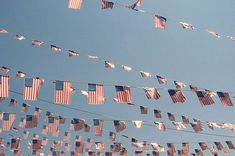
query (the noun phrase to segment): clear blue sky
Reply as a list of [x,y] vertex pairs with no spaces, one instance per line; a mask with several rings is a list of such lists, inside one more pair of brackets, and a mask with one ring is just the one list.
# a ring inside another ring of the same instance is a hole
[[[97,82],[107,84],[112,84],[136,86],[147,86],[160,87],[155,78],[156,74],[165,76],[170,79],[169,84],[165,88],[174,88],[173,80],[180,81],[216,91],[227,91],[235,93],[235,74],[232,69],[235,56],[234,50],[235,42],[223,37],[218,40],[203,30],[208,29],[227,35],[235,36],[234,8],[235,2],[231,0],[223,1],[216,0],[198,1],[143,0],[142,9],[164,16],[168,18],[166,31],[154,28],[154,17],[146,14],[137,12],[121,7],[116,6],[111,10],[101,10],[100,0],[84,0],[81,10],[75,11],[67,8],[67,0],[16,1],[10,0],[3,0],[0,6],[0,28],[6,28],[12,34],[0,36],[0,65],[12,68],[11,77],[11,90],[23,92],[24,79],[14,78],[15,72],[19,70],[27,73],[28,77],[42,76],[47,82],[42,86],[39,97],[53,102],[54,85],[51,80],[69,80],[75,82]],[[217,97],[214,98],[215,102],[214,106],[201,107],[197,97],[190,92],[186,92],[187,101],[183,104],[173,104],[166,90],[160,90],[161,98],[157,101],[147,100],[142,89],[132,89],[133,99],[135,103],[149,107],[149,115],[140,115],[139,108],[112,102],[115,95],[114,87],[106,85],[105,90],[106,101],[104,105],[98,106],[88,105],[84,96],[78,93],[74,95],[70,106],[81,109],[112,116],[119,119],[158,121],[153,116],[153,109],[163,110],[163,120],[167,126],[173,128],[172,124],[168,121],[166,111],[176,114],[177,120],[181,120],[181,115],[189,116],[191,120],[195,118],[205,121],[228,122],[235,123],[233,116],[235,107],[223,107]],[[157,128],[144,126],[140,129],[135,129],[131,123],[127,123],[127,129],[122,133],[141,140],[160,143],[166,147],[166,142],[190,142],[191,150],[200,147],[196,143],[202,141],[221,141],[225,147],[225,140],[232,140],[235,144],[235,139],[203,135],[169,130],[161,133]],[[101,117],[40,102],[23,101],[21,96],[11,93],[10,98],[1,104],[1,111],[19,113],[20,105],[25,102],[33,106],[38,106],[44,109],[69,118],[83,118],[92,125],[92,119]],[[137,72],[125,72],[119,68],[115,69],[105,69],[103,63],[92,61],[85,57],[90,53],[120,65],[124,64],[140,70],[151,72],[153,78],[141,78]],[[49,44],[58,45],[80,51],[82,57],[68,58],[66,50],[59,53],[52,53]],[[104,132],[104,137],[95,137],[92,132],[88,134],[79,131],[75,135],[82,135],[84,139],[91,137],[98,141],[104,140],[109,149],[108,132]],[[210,130],[206,125],[204,132],[227,135],[235,135],[230,130]],[[197,28],[193,31],[184,30],[176,21],[181,21],[191,23]],[[49,43],[41,47],[34,47],[30,44],[31,39],[39,39]],[[135,149],[130,147],[130,141],[121,137],[116,140],[122,142],[132,154]],[[18,99],[18,106],[14,108],[7,107],[11,97]],[[114,127],[112,122],[106,120],[104,129],[114,131]],[[87,90],[87,84],[76,83],[72,84],[77,89]],[[62,138],[63,132],[68,130],[70,119],[67,119],[66,125],[61,126],[61,134],[59,138]],[[19,41],[14,39],[14,34],[24,34],[27,40]],[[40,131],[44,122],[40,122],[37,129],[28,130],[33,134]],[[0,134],[4,138],[5,142],[9,141],[8,133],[4,132]],[[128,5],[134,1],[115,1],[113,1]],[[32,151],[25,148],[25,140],[21,148],[27,153]],[[9,133],[17,136],[23,132],[22,128],[19,133],[11,132]],[[58,139],[48,134],[48,138],[54,140]],[[42,150],[47,154],[49,146]],[[18,126],[19,117],[13,125]],[[181,149],[181,144],[176,144],[177,149]],[[187,130],[192,130],[191,126],[187,125]],[[232,150],[228,155],[235,155]],[[211,147],[215,145],[211,143],[207,144]],[[32,107],[29,113],[34,112]],[[11,154],[6,149],[7,155]]]

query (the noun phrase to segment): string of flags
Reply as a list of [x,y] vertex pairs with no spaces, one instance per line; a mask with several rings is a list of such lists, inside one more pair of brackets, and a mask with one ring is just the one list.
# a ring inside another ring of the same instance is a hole
[[[138,12],[147,14],[153,16],[154,16],[154,26],[159,29],[166,29],[167,23],[167,18],[156,14],[145,10],[140,9],[142,2],[142,0],[136,0],[134,3],[126,5],[112,2],[112,1],[101,0],[101,9],[113,9],[114,6],[118,6],[133,10]],[[77,10],[81,9],[82,3],[84,1],[80,0],[69,0],[68,4],[68,8],[71,9]],[[192,24],[185,22],[180,21],[178,22],[177,22],[183,29],[194,30],[196,29],[201,30],[201,28],[193,26]],[[222,35],[217,32],[210,30],[206,29],[205,32],[217,38],[220,38]],[[228,35],[224,35],[223,37],[227,38],[233,41],[235,41],[235,37]],[[171,20],[175,22],[177,20]]]

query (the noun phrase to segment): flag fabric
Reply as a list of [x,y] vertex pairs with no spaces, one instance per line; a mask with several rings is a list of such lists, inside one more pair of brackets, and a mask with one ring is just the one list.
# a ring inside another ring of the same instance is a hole
[[68,143],[65,143],[64,148],[64,152],[66,152],[66,153],[70,151],[71,147],[72,146]]
[[[23,154],[21,150],[19,149],[15,149],[13,153],[13,156],[23,156]],[[0,154],[1,154],[1,153],[0,152]]]
[[160,156],[159,152],[155,151],[152,151],[152,156]]
[[157,15],[155,15],[155,27],[161,29],[165,29],[166,27],[166,23],[167,19],[164,17]]
[[132,100],[131,96],[131,92],[130,87],[126,86],[115,86],[116,90],[116,102],[121,103],[131,103]]
[[178,122],[172,121],[172,123],[176,128],[177,130],[181,130],[186,128],[186,127],[182,122]]
[[71,93],[70,89],[72,85],[71,82],[65,81],[56,81],[55,95],[54,102],[54,103],[59,104],[67,104],[67,106],[70,102],[71,98]]
[[114,153],[120,152],[122,148],[122,143],[116,142],[115,142],[111,145],[110,146],[110,151]]
[[96,150],[100,151],[104,151],[105,147],[105,143],[103,142],[95,142],[95,146]]
[[148,114],[148,107],[146,106],[140,106],[141,115],[142,114]]
[[27,140],[29,135],[29,131],[23,131],[22,138],[22,139]]
[[151,147],[152,147],[154,151],[160,152],[164,152],[165,150],[165,148],[161,145],[160,145],[157,143],[151,143]]
[[17,103],[17,100],[13,99],[11,99],[9,105],[11,107],[16,107]]
[[101,3],[102,10],[103,9],[108,9],[108,8],[112,9],[114,4],[113,2],[105,1],[107,0],[102,0]]
[[66,119],[65,117],[60,116],[58,117],[59,119],[59,124],[64,124]]
[[86,124],[84,124],[84,132],[90,132],[90,125]]
[[155,121],[154,123],[156,127],[158,127],[159,130],[164,131],[166,130],[165,124],[163,122],[159,122]]
[[175,103],[180,102],[180,103],[184,103],[186,100],[186,98],[181,90],[168,89],[168,92],[174,104]]
[[10,148],[13,149],[19,149],[20,147],[20,139],[18,138],[12,138],[10,144]]
[[109,61],[105,61],[104,64],[105,62],[105,68],[115,68],[115,64]]
[[94,140],[90,138],[87,138],[87,142],[86,145],[87,149],[91,149],[94,142]]
[[26,121],[25,128],[33,128],[37,127],[38,123],[38,117],[33,115],[26,115]]
[[120,156],[127,156],[128,154],[128,152],[126,148],[122,147],[122,148],[119,153]]
[[19,127],[24,128],[26,123],[26,122],[25,118],[21,117],[20,120],[19,124],[18,125]]
[[69,142],[70,141],[71,133],[66,131],[64,134],[63,142],[64,141],[65,142]]
[[20,40],[18,41],[25,40],[25,37],[22,35],[15,35],[15,39]]
[[32,149],[35,150],[40,150],[42,147],[42,141],[38,139],[33,139],[32,142]]
[[84,147],[84,142],[82,141],[76,141],[75,144],[75,153],[83,153]]
[[154,114],[155,118],[162,118],[161,111],[156,109],[154,109]]
[[28,111],[30,107],[31,106],[25,103],[23,103],[21,108],[21,112],[26,112],[24,113],[28,112]]
[[135,3],[128,5],[127,8],[137,11],[139,10],[137,9],[136,8],[136,7],[138,3],[139,2],[135,2]]
[[198,143],[200,147],[202,150],[203,151],[208,149],[208,147],[206,143],[204,142],[200,142]]
[[137,5],[139,8],[142,4],[142,0],[137,0]]
[[200,104],[204,106],[205,105],[210,105],[214,104],[214,101],[211,96],[210,93],[209,93],[206,91],[196,91],[196,95],[198,96],[199,102],[202,103]]
[[140,155],[144,152],[142,151],[135,151],[135,156],[142,156]]
[[94,119],[93,120],[94,124],[93,129],[94,127],[94,132],[95,136],[102,136],[103,130],[104,120]]
[[12,129],[12,126],[15,120],[15,114],[9,113],[3,113],[2,128],[3,131],[8,131]]
[[233,106],[232,101],[231,102],[230,96],[228,92],[217,92],[217,94],[223,106]]
[[125,128],[126,130],[126,126],[124,121],[116,120],[112,121],[114,122],[114,125],[116,132],[120,132],[124,130]]
[[158,100],[160,97],[160,95],[157,89],[155,88],[144,88],[145,93],[147,98],[149,99],[153,99]]
[[173,143],[167,143],[168,150],[166,150],[170,152],[168,153],[175,153],[176,151],[175,147]]
[[21,71],[17,71],[16,76],[16,77],[20,78],[24,78],[26,75],[27,74]]
[[219,33],[213,31],[207,30],[206,30],[208,33],[215,37],[220,38],[221,37]]
[[151,77],[151,74],[149,72],[141,71],[140,72],[141,77]]
[[68,53],[69,57],[79,56],[80,54],[80,52],[79,51],[69,50],[68,49]]
[[136,128],[141,128],[143,124],[143,121],[141,120],[133,120],[132,122]]
[[39,40],[32,40],[32,45],[41,46],[44,42]]
[[109,135],[109,140],[111,141],[115,141],[116,139],[116,133],[115,132],[111,132],[110,130]]
[[44,137],[43,136],[42,143],[41,141],[42,146],[46,146],[48,142],[48,138]]
[[196,122],[192,122],[194,123],[190,123],[192,127],[196,134],[197,133],[198,133],[202,131],[203,130],[201,124],[202,123]]
[[73,9],[78,9],[79,10],[81,8],[83,0],[69,0],[68,4],[68,8]]
[[182,122],[185,124],[189,124],[189,118],[185,116],[182,116]]
[[9,76],[4,76],[0,75],[1,79],[0,84],[0,97],[9,97],[9,87],[10,89],[9,82]]
[[128,66],[124,65],[122,65],[123,70],[128,71],[132,71],[132,68]]
[[10,72],[12,70],[9,68],[4,66],[3,65],[0,69],[1,72],[6,73]]
[[52,51],[55,52],[61,52],[62,51],[61,47],[60,47],[56,45],[50,45]]
[[191,24],[184,22],[179,22],[181,25],[183,29],[189,29],[193,30],[194,28],[195,27]]
[[104,102],[104,89],[103,84],[88,84],[88,103],[91,104],[103,104]]
[[33,101],[37,100],[41,84],[41,80],[37,78],[36,79],[34,78],[25,78],[24,94],[23,97],[24,100],[33,100]]
[[0,33],[8,33],[8,31],[6,29],[0,28]]
[[167,79],[166,78],[162,76],[156,75],[157,79],[159,84],[167,84]]
[[197,156],[204,156],[201,150],[199,149],[195,149],[195,152]]
[[180,82],[174,81],[174,83],[176,87],[176,89],[181,89],[187,86],[182,82]]
[[34,114],[34,115],[39,117],[42,112],[42,109],[38,108],[40,107],[35,107]]
[[232,142],[233,141],[225,141],[229,149],[234,150],[235,148],[235,147]]
[[167,112],[168,117],[170,121],[176,121],[174,114]]
[[48,132],[51,132],[52,134],[56,134],[58,130],[59,124],[59,119],[56,117],[49,116],[48,119]]
[[223,146],[221,143],[222,142],[214,142],[214,143],[216,146],[218,150],[223,150],[224,147]]
[[75,118],[71,120],[70,129],[71,130],[78,131],[84,128],[85,120],[83,119],[79,119]]
[[[188,155],[190,151],[189,143],[182,143],[182,154],[185,154]],[[183,156],[184,156],[185,155],[183,155]]]
[[194,92],[198,91],[198,88],[196,86],[190,85],[189,86],[191,91]]

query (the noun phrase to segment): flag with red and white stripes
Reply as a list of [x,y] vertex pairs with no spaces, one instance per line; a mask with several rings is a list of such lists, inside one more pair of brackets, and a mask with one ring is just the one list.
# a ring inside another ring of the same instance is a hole
[[196,95],[197,95],[199,100],[202,105],[210,105],[214,104],[214,101],[211,96],[207,91],[196,91]]
[[124,121],[114,120],[113,123],[114,121],[114,125],[116,132],[120,132],[124,130],[125,128],[126,130],[126,126]]
[[83,0],[69,0],[68,4],[68,8],[73,9],[80,9],[82,5]]
[[33,139],[32,142],[32,149],[35,150],[40,150],[42,147],[42,141],[38,139]]
[[9,97],[9,76],[4,76],[0,75],[1,80],[0,83],[0,97]]
[[3,113],[2,129],[3,131],[7,131],[11,130],[13,123],[15,120],[15,114],[9,113]]
[[59,104],[69,104],[71,99],[71,82],[65,81],[57,81],[55,82],[56,84],[55,94],[54,103]]
[[155,88],[144,88],[145,93],[147,98],[149,99],[153,99],[158,100],[160,97],[160,95],[157,89]]
[[88,103],[91,104],[103,104],[104,102],[104,88],[102,84],[88,84]]
[[186,101],[186,97],[184,95],[181,90],[179,90],[169,89],[168,92],[174,104],[175,103],[179,102],[184,103]]
[[101,3],[102,10],[103,9],[108,9],[108,8],[112,9],[114,4],[113,2],[105,1],[107,0],[102,0]]
[[161,29],[165,29],[166,27],[166,23],[167,19],[164,17],[157,15],[155,15],[155,27]]
[[217,92],[218,97],[219,97],[221,102],[223,105],[224,106],[233,106],[233,104],[231,100],[228,92]]
[[33,128],[37,127],[38,121],[38,117],[34,115],[26,115],[26,121],[25,128]]
[[116,90],[116,102],[121,103],[131,103],[132,100],[130,87],[126,86],[115,86]]
[[37,100],[41,84],[41,79],[35,78],[25,78],[25,79],[24,95],[23,96],[24,100]]
[[53,117],[49,116],[48,119],[48,132],[52,132],[50,133],[55,134],[58,132],[59,123],[59,119],[57,117]]
[[93,129],[94,127],[94,132],[95,136],[102,136],[103,130],[104,120],[94,119],[93,120],[94,124]]

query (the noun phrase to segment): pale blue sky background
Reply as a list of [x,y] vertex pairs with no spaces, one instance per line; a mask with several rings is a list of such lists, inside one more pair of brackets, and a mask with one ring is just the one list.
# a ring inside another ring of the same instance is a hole
[[[200,1],[143,0],[142,9],[153,12],[168,18],[166,31],[154,28],[154,17],[117,6],[110,10],[101,10],[100,0],[84,0],[81,10],[75,11],[67,8],[67,0],[16,1],[10,0],[2,0],[0,7],[0,27],[9,30],[10,35],[1,34],[0,39],[1,66],[6,66],[12,68],[11,77],[11,90],[23,92],[24,79],[14,79],[15,72],[19,70],[27,73],[29,77],[40,76],[46,78],[46,83],[42,86],[39,97],[53,102],[54,85],[50,80],[67,80],[78,82],[97,82],[107,84],[112,84],[136,86],[147,86],[160,87],[155,78],[156,74],[165,76],[170,79],[187,83],[217,91],[224,91],[235,92],[235,74],[233,70],[235,56],[234,52],[235,42],[223,37],[218,40],[203,30],[208,29],[213,30],[225,35],[235,36],[235,30],[234,13],[235,1],[230,0],[224,1],[214,0]],[[228,122],[235,123],[233,116],[235,107],[223,107],[217,97],[214,98],[215,102],[214,106],[201,107],[197,97],[190,92],[186,92],[187,102],[183,104],[173,104],[166,90],[160,90],[161,98],[157,101],[147,100],[142,89],[132,89],[133,101],[138,104],[148,106],[150,110],[148,115],[140,115],[139,108],[112,102],[115,95],[114,87],[105,87],[106,103],[100,106],[88,105],[84,96],[76,93],[72,98],[72,102],[70,106],[81,109],[112,116],[121,119],[157,121],[153,116],[153,109],[163,110],[163,120],[167,127],[174,127],[168,120],[166,112],[176,113],[177,120],[181,121],[181,115],[189,116],[191,120],[197,118],[206,121]],[[160,143],[165,146],[167,142],[179,143],[184,142],[190,142],[191,151],[195,148],[199,148],[197,142],[204,141],[221,141],[225,147],[225,140],[232,140],[235,144],[235,139],[195,134],[169,130],[162,132],[153,127],[144,126],[140,129],[135,129],[131,123],[127,123],[127,129],[122,133],[141,140]],[[86,119],[87,123],[92,124],[92,119],[102,117],[91,115],[38,101],[34,102],[22,100],[22,96],[11,93],[10,98],[1,104],[1,111],[18,112],[23,101],[27,103],[70,118],[76,117]],[[137,72],[124,72],[119,68],[111,70],[105,69],[103,63],[92,61],[86,58],[89,53],[121,65],[128,65],[134,68],[151,72],[154,78],[141,78]],[[59,53],[52,53],[49,47],[50,43],[81,51],[82,57],[68,58],[66,50]],[[79,131],[75,135],[82,135],[84,139],[91,137],[98,141],[104,140],[109,149],[108,132],[104,132],[103,138],[95,137],[93,133],[86,134]],[[169,19],[191,23],[197,28],[193,31],[182,29],[180,24]],[[226,130],[210,130],[205,126],[205,132],[235,136],[233,132]],[[41,47],[31,47],[31,39],[39,39],[49,43]],[[130,148],[130,141],[121,137],[116,140],[121,142],[128,148],[131,156],[135,148]],[[11,97],[18,99],[18,106],[14,108],[7,107]],[[87,90],[87,84],[74,83],[73,86],[77,89]],[[114,127],[112,122],[106,120],[104,129],[113,131]],[[26,40],[22,41],[15,40],[13,34],[21,34],[26,36]],[[67,119],[66,125],[62,126],[60,138],[67,129],[71,119]],[[0,136],[4,137],[6,143],[9,139],[8,133],[3,132]],[[134,1],[121,1],[113,1],[128,5]],[[166,88],[174,88],[173,81],[170,81]],[[14,135],[23,134],[21,129],[19,133],[9,132]],[[25,153],[32,153],[22,145]],[[41,130],[43,123],[40,123],[37,130]],[[181,149],[181,144],[176,144],[177,149]],[[48,152],[49,146],[44,149],[44,153]],[[192,130],[191,126],[187,125],[187,130]],[[32,129],[30,136],[37,131]],[[47,135],[52,140],[57,138]],[[228,155],[235,155],[232,150]],[[211,148],[215,144],[208,143]],[[14,125],[18,125],[18,118]],[[209,156],[209,151],[204,154]],[[11,155],[7,149],[7,155]]]

